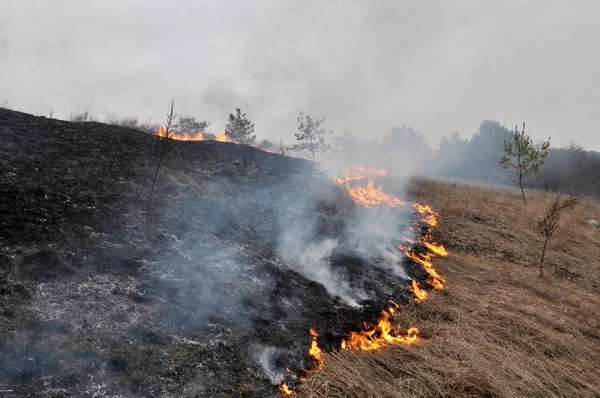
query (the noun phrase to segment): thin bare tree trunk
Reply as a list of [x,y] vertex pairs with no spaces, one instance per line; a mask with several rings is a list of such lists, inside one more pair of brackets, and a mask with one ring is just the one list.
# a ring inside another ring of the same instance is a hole
[[522,194],[522,198],[526,206],[528,205],[524,192],[523,183],[523,178],[522,174],[519,174],[519,178],[518,181],[520,189]]

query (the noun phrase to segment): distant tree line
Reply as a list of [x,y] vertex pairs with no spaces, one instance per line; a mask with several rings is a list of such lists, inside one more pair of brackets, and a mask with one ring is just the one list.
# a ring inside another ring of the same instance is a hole
[[[516,133],[495,120],[484,120],[475,133],[468,137],[463,137],[458,133],[441,138],[438,149],[432,148],[423,135],[409,126],[398,126],[390,128],[381,139],[366,142],[359,139],[349,130],[344,131],[343,135],[336,137],[332,148],[341,158],[354,159],[357,164],[381,161],[382,168],[388,165],[420,174],[452,179],[463,179],[491,183],[508,184],[513,182],[519,174],[509,173],[498,164],[506,155],[505,142],[514,143]],[[581,145],[572,143],[565,147],[557,148],[550,146],[548,141],[532,141],[528,144],[538,148],[543,161],[539,166],[525,172],[523,176],[523,186],[586,196],[600,196],[600,153],[595,151],[585,151]]]
[[[600,196],[600,152],[586,150],[575,142],[560,148],[551,147],[549,141],[534,142],[525,131],[511,130],[496,120],[484,120],[470,137],[463,137],[457,132],[441,138],[438,148],[434,149],[420,133],[410,126],[392,126],[379,140],[365,141],[360,139],[347,127],[341,135],[328,142],[327,137],[333,134],[333,130],[322,128],[326,118],[317,118],[299,111],[294,145],[284,145],[283,140],[276,142],[265,139],[259,141],[254,133],[254,125],[240,107],[230,114],[225,130],[227,137],[240,143],[253,145],[259,148],[283,154],[295,151],[313,160],[320,154],[328,153],[328,157],[339,157],[357,164],[369,164],[408,170],[413,173],[446,178],[505,184],[517,180],[520,187],[537,188],[586,196]],[[215,136],[204,131],[211,125],[206,120],[197,120],[193,117],[182,117],[174,126],[175,130],[191,133],[204,132],[209,139]],[[126,118],[112,123],[143,129],[137,119]],[[528,167],[518,167],[522,155],[530,156]],[[527,152],[534,147],[539,148],[540,152]],[[144,125],[144,130],[150,131],[151,127]],[[519,134],[522,142],[516,141]]]

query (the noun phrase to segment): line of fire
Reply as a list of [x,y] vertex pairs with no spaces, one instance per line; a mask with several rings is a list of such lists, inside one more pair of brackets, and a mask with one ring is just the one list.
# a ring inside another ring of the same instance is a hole
[[[444,287],[445,280],[435,269],[433,262],[434,257],[443,257],[449,255],[443,245],[436,242],[432,234],[438,222],[438,215],[430,206],[419,203],[410,203],[385,192],[381,185],[377,185],[377,178],[386,176],[389,171],[371,167],[355,166],[344,175],[332,178],[334,182],[345,187],[348,194],[358,206],[368,209],[374,207],[389,209],[400,207],[413,210],[415,224],[407,229],[417,238],[406,236],[400,237],[397,247],[411,261],[421,266],[428,276],[427,284],[430,289],[441,291]],[[411,345],[419,342],[419,329],[415,325],[404,331],[398,325],[394,325],[394,316],[402,307],[391,299],[386,309],[382,311],[376,324],[364,320],[362,330],[354,331],[350,330],[347,337],[341,339],[338,350],[375,351],[392,344]],[[324,365],[323,353],[318,344],[318,331],[312,327],[309,331],[312,340],[307,353],[310,359],[311,368],[295,370],[286,369],[288,374],[281,377],[293,379],[280,383],[278,388],[286,398],[294,396],[293,387],[305,381],[312,371],[321,369]],[[209,140],[238,143],[228,138],[223,131],[214,137],[200,132],[194,134],[173,132],[170,138],[185,141],[200,141]],[[407,288],[413,295],[412,302],[417,303],[424,301],[429,297],[428,289],[413,279]],[[155,134],[164,138],[167,129],[163,126]]]

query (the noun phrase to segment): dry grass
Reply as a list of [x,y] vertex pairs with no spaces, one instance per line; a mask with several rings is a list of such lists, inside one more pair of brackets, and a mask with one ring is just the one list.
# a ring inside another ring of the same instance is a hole
[[517,190],[486,189],[426,181],[415,181],[412,192],[423,202],[433,205],[441,213],[437,236],[450,250],[449,257],[436,261],[436,266],[447,281],[447,289],[425,302],[404,307],[398,319],[402,326],[417,325],[424,340],[412,347],[395,346],[373,353],[340,352],[327,355],[324,370],[313,373],[298,394],[305,397],[600,397],[600,280],[600,231],[583,223],[587,218],[600,218],[600,204],[584,199],[577,209],[566,212],[549,247],[546,272],[542,278],[538,277],[538,262],[543,240],[535,225],[556,195],[529,191],[530,206],[525,207]]

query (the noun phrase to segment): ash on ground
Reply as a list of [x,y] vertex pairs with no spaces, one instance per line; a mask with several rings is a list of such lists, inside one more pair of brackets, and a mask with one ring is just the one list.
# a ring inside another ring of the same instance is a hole
[[319,344],[325,351],[335,349],[350,330],[359,330],[363,321],[375,320],[390,299],[405,303],[411,295],[406,289],[409,279],[426,280],[422,269],[403,258],[399,251],[387,250],[412,222],[410,213],[403,210],[386,211],[375,232],[364,220],[378,215],[357,207],[345,192],[309,161],[267,153],[251,147],[221,142],[170,142],[166,164],[159,171],[151,203],[150,192],[161,148],[157,138],[139,131],[97,123],[71,123],[0,109],[0,389],[2,396],[59,397],[180,397],[279,396],[275,386],[290,375],[284,370],[309,368],[310,327],[319,330]]

